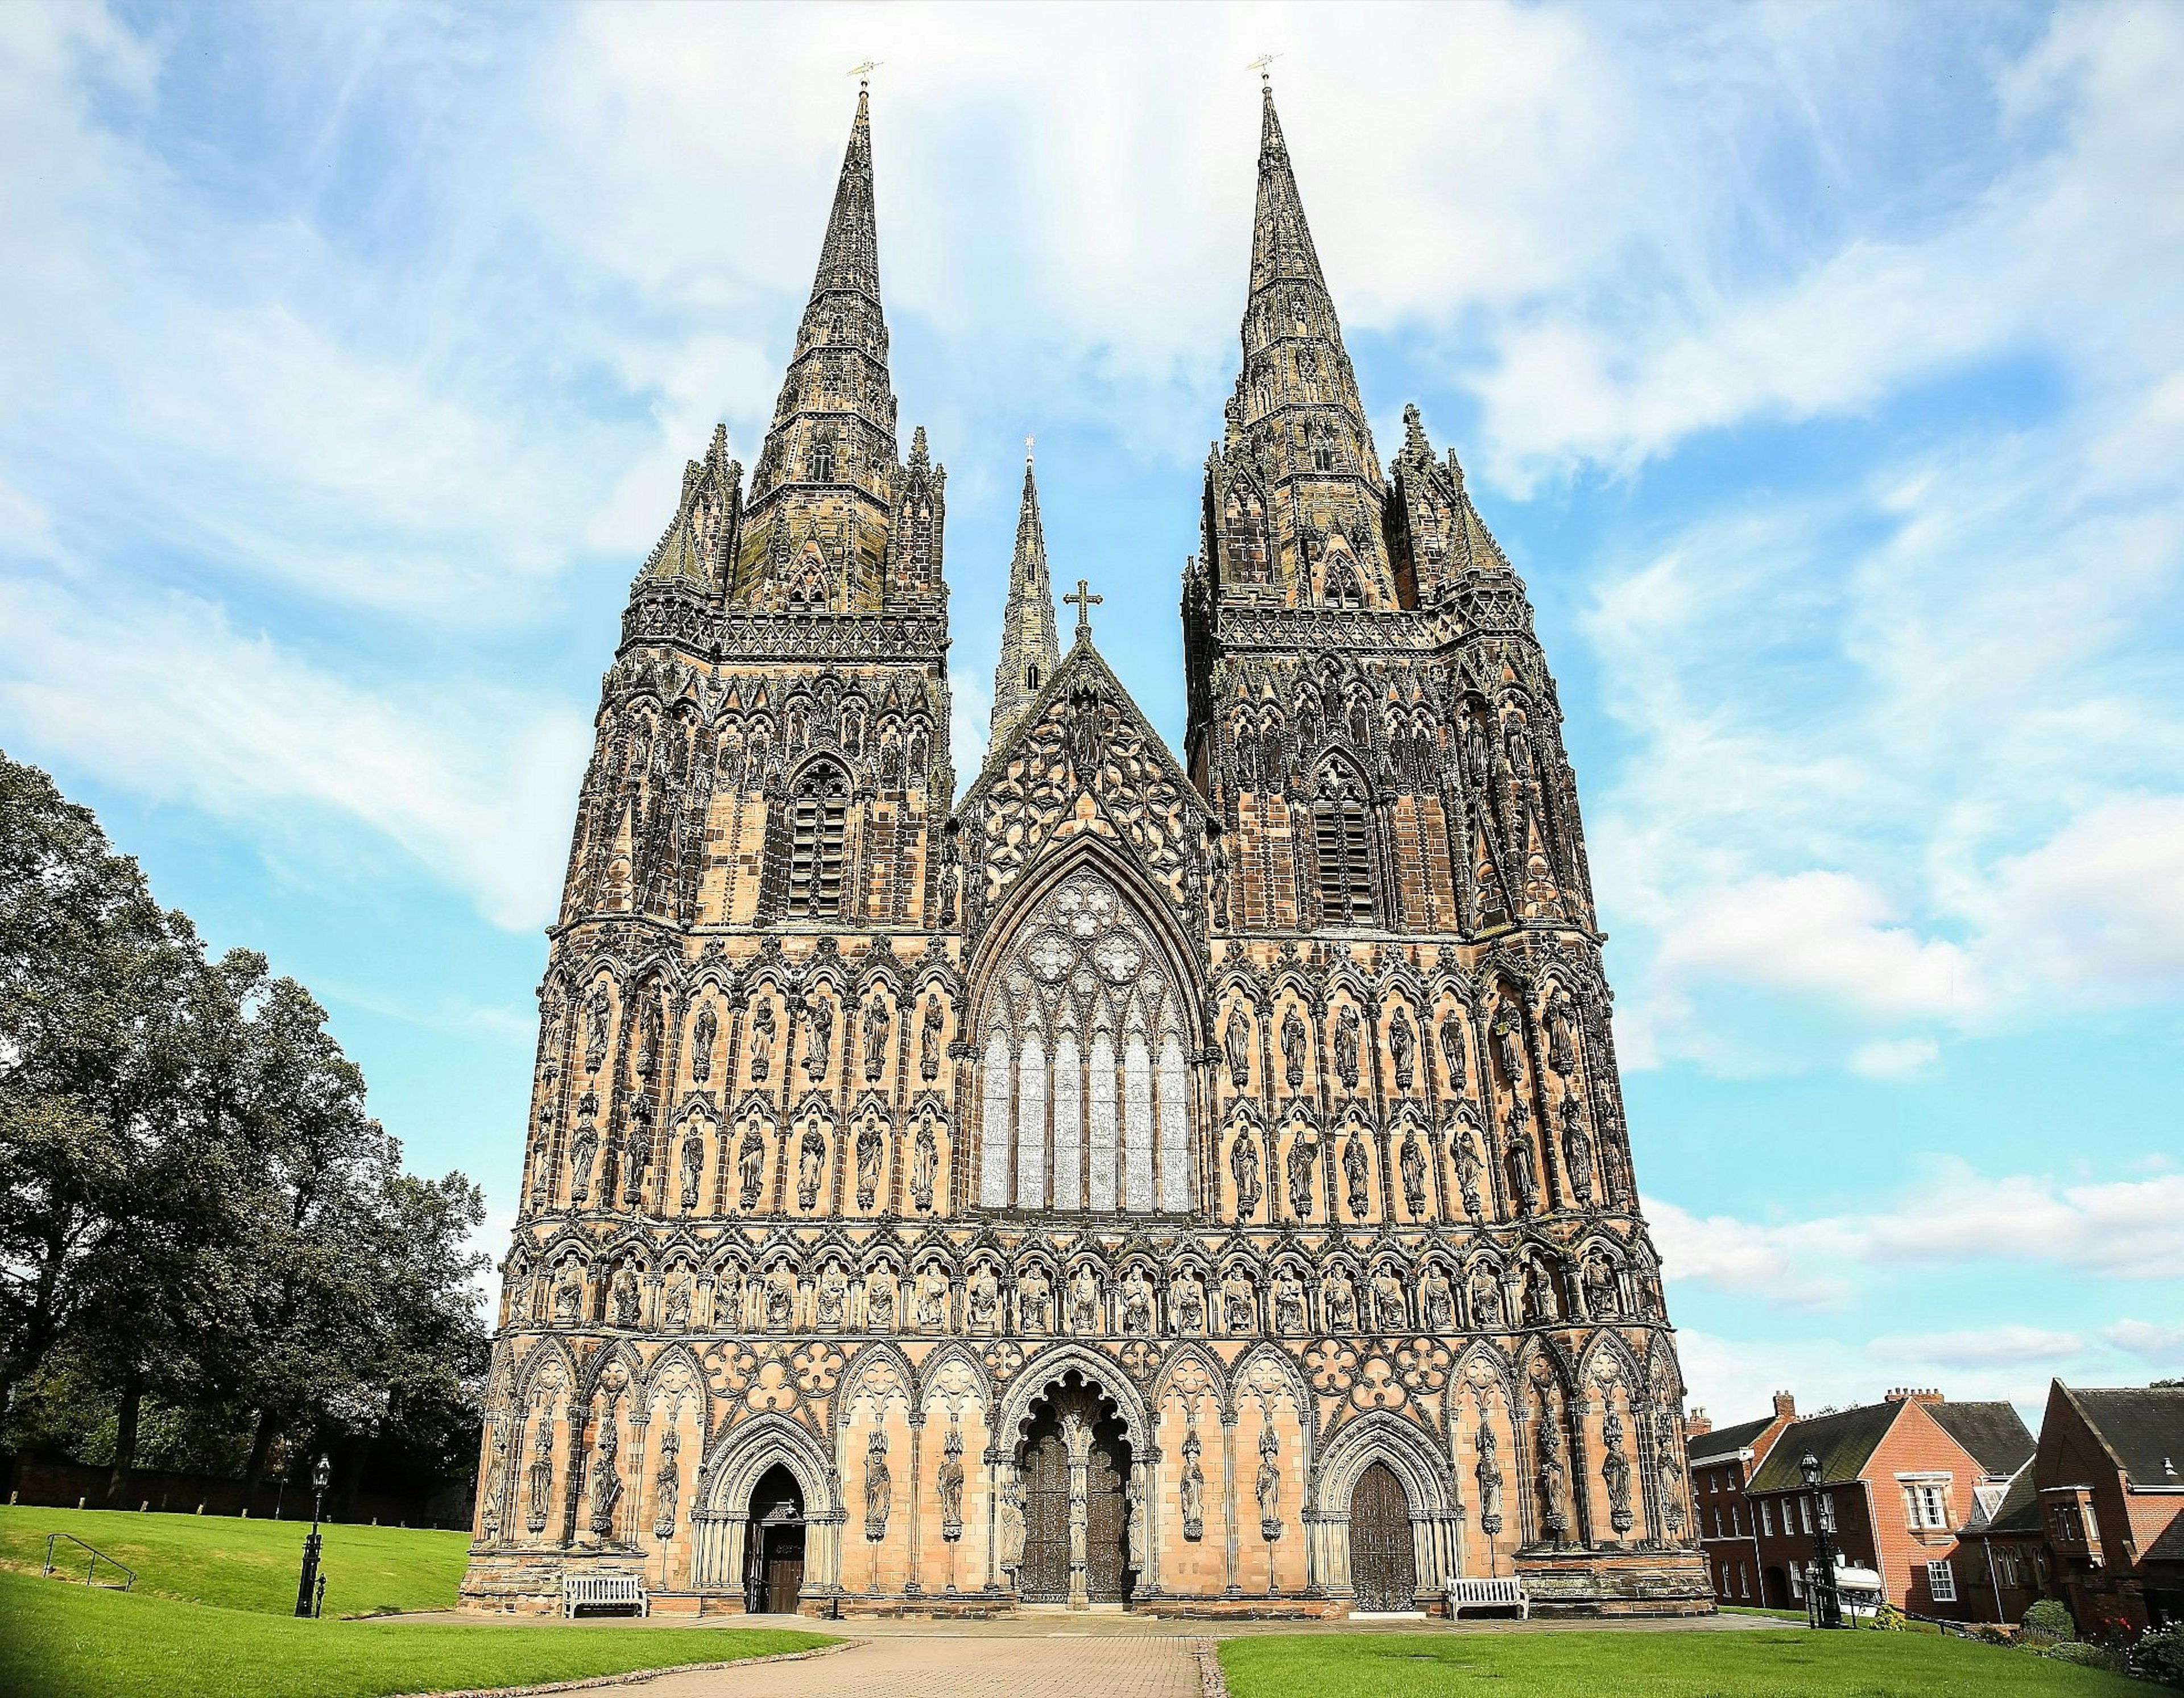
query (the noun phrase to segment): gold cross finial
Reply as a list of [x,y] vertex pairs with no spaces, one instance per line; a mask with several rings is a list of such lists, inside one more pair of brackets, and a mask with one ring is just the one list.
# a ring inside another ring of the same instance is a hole
[[861,86],[868,85],[870,73],[879,67],[883,62],[868,59],[850,70],[847,74],[855,76],[859,79]]
[[1066,605],[1074,605],[1078,609],[1076,635],[1078,640],[1089,640],[1091,631],[1089,614],[1090,606],[1102,604],[1104,597],[1089,592],[1088,580],[1078,579],[1077,594],[1066,595],[1062,598]]
[[1268,52],[1248,64],[1246,69],[1258,70],[1263,82],[1270,82],[1270,66],[1282,55]]
[[1031,465],[1034,457],[1034,437],[1028,433],[1025,439],[1027,466]]

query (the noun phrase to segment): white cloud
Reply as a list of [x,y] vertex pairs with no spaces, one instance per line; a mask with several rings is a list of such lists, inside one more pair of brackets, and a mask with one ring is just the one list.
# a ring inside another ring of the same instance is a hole
[[2184,991],[2184,796],[2121,798],[2098,804],[2035,850],[2002,860],[1982,902],[1984,920],[2007,951],[2008,966],[2031,983],[2059,986],[2104,1001],[2175,997]]
[[1930,1070],[1940,1059],[1940,1046],[1931,1036],[1920,1036],[1895,1040],[1876,1040],[1860,1045],[1852,1053],[1850,1064],[1852,1070],[1866,1077],[1881,1080],[1903,1080],[1914,1078]]
[[2184,1365],[2184,1327],[2159,1324],[2126,1318],[2104,1328],[2102,1336],[2108,1343],[2157,1369],[2174,1370]]
[[2075,1333],[2012,1324],[1985,1328],[1924,1334],[1886,1336],[1874,1339],[1869,1348],[1875,1356],[1904,1362],[1975,1367],[2011,1367],[2036,1365],[2049,1371],[2059,1371],[2085,1350],[2085,1340]]

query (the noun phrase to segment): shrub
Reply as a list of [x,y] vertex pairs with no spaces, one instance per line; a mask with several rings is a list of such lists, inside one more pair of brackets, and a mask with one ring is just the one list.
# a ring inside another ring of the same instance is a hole
[[2075,1639],[2075,1624],[2068,1607],[2058,1600],[2042,1599],[2034,1602],[2027,1610],[2022,1620],[2022,1630],[2027,1638],[2036,1641],[2051,1642],[2069,1640]]
[[2176,1687],[2184,1687],[2184,1625],[2172,1625],[2147,1632],[2128,1654],[2129,1672],[2141,1679]]
[[2121,1673],[2125,1672],[2121,1655],[2098,1645],[2079,1641],[2062,1641],[2049,1647],[2042,1654],[2048,1657],[2080,1666]]
[[1884,1632],[1903,1632],[1908,1624],[1903,1612],[1891,1602],[1882,1601],[1867,1624],[1874,1630]]

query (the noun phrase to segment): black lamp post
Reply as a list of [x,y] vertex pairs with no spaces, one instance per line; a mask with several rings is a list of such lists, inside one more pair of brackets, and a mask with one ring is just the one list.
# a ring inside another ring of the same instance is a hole
[[316,1614],[315,1593],[318,1586],[318,1572],[320,1560],[321,1538],[319,1526],[324,1495],[332,1478],[330,1460],[323,1452],[314,1467],[311,1482],[314,1492],[314,1518],[305,1543],[295,1612],[297,1617],[311,1617]]
[[1841,1628],[1846,1625],[1841,1611],[1830,1503],[1828,1495],[1820,1490],[1821,1466],[1817,1456],[1808,1452],[1801,1460],[1800,1467],[1803,1481],[1814,1500],[1814,1562],[1808,1582],[1808,1625],[1819,1628]]

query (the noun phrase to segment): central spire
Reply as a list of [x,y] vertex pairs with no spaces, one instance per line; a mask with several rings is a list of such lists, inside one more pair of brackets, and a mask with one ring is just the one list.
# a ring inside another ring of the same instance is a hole
[[1033,462],[1032,439],[1028,438],[1025,469],[1000,656],[995,674],[989,748],[997,748],[1019,722],[1059,663],[1058,639]]

